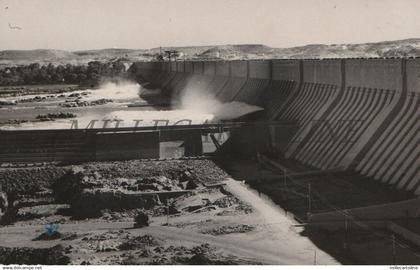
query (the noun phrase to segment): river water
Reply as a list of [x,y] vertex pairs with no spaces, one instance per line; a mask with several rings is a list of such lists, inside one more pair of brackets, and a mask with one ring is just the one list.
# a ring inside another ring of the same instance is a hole
[[[95,128],[107,128],[164,125],[199,124],[223,120],[233,119],[248,113],[261,110],[261,108],[240,102],[221,103],[208,96],[184,95],[181,104],[174,108],[154,106],[148,104],[142,97],[146,94],[153,95],[153,91],[143,89],[139,84],[125,82],[117,84],[109,83],[95,90],[81,90],[62,94],[45,94],[3,98],[1,101],[13,102],[17,100],[17,105],[5,105],[0,108],[0,129],[6,130],[39,129],[57,129],[86,128],[91,124]],[[59,105],[75,99],[68,96],[72,94],[80,94],[79,101],[90,102],[101,99],[112,99],[113,102],[102,105],[69,108]],[[53,121],[40,122],[35,119],[37,115],[61,112],[76,114],[77,118],[65,119],[57,119]],[[19,102],[19,100],[37,97],[46,98],[40,101]],[[6,122],[10,120],[27,120],[27,123],[11,124]],[[130,107],[134,104],[141,105],[137,107]],[[157,96],[161,90],[155,90]]]

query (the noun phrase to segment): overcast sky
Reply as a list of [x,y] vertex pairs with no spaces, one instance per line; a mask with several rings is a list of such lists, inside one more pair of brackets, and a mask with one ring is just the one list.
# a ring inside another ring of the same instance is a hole
[[107,48],[149,48],[161,46],[178,46],[228,44],[264,44],[275,47],[286,47],[309,44],[357,43],[420,37],[420,0],[0,0],[0,50],[11,49],[32,49],[43,48],[73,50]]

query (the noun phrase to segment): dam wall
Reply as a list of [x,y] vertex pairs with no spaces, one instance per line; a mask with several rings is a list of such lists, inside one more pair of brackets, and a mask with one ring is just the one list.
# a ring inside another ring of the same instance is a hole
[[176,72],[171,70],[171,63],[167,62],[164,62],[162,66],[162,71],[161,76],[156,80],[160,83],[159,84],[163,86],[163,87],[166,86],[176,73]]
[[[191,73],[189,70],[190,76],[187,85],[183,90],[182,94],[181,92],[181,97],[186,94],[189,94],[190,91],[195,92],[204,93],[208,93],[207,89],[212,81],[213,81],[214,73],[212,74],[205,74],[204,71],[205,71],[205,67],[204,62],[200,62],[196,61],[194,62],[188,62],[192,64],[192,68]],[[214,67],[211,67],[210,70],[214,72]]]
[[283,109],[275,119],[283,121],[295,121],[298,125],[298,129],[287,146],[284,151],[288,158],[295,158],[296,149],[300,149],[304,145],[313,140],[313,136],[317,134],[313,132],[313,127],[323,120],[330,109],[337,101],[340,96],[342,79],[341,64],[341,60],[309,60],[302,63],[301,73],[301,85],[295,92],[295,94],[289,103]]
[[263,106],[263,99],[262,95],[268,87],[271,79],[271,62],[264,60],[261,61],[255,60],[247,62],[247,78],[246,82],[240,92],[235,95],[234,100],[239,101],[254,105]]
[[302,80],[301,76],[301,66],[302,62],[298,60],[273,60],[269,62],[271,66],[270,75],[270,79],[269,85],[262,94],[262,104],[265,109],[265,114],[268,119],[273,119],[283,107],[286,101],[295,94]]
[[[378,59],[266,60],[204,61],[176,62],[176,72],[173,68],[174,63],[146,64],[135,63],[142,68],[136,69],[136,75],[151,79],[153,83],[170,91],[178,99],[182,91],[187,88],[191,91],[202,91],[222,102],[238,101],[263,107],[262,121],[269,121],[264,127],[260,127],[261,132],[253,132],[258,139],[251,140],[253,151],[274,151],[289,159],[296,160],[317,169],[329,169],[336,168],[353,171],[376,180],[392,185],[396,188],[407,190],[420,194],[420,177],[419,173],[420,155],[419,120],[420,96],[420,59],[391,59]],[[163,68],[165,64],[171,67],[169,71]],[[160,78],[167,78],[160,82]]]
[[375,137],[375,140],[367,150],[365,154],[358,157],[359,161],[354,166],[357,171],[365,175],[372,177],[376,180],[396,186],[401,189],[414,190],[420,194],[420,176],[419,172],[420,156],[420,140],[419,136],[420,124],[420,76],[420,59],[408,59],[403,66],[403,88],[398,90],[397,96],[398,102],[398,108],[388,120]]
[[248,62],[241,60],[237,60],[229,62],[229,78],[220,91],[216,96],[220,101],[225,102],[229,102],[233,101],[236,95],[238,95],[241,90],[245,85],[247,81],[248,77]]
[[[328,169],[339,167],[347,167],[352,160],[375,136],[375,132],[385,120],[397,103],[397,93],[401,93],[401,64],[392,59],[373,59],[369,61],[357,59],[350,59],[345,61],[341,68],[342,78],[345,82],[332,105],[324,105],[325,113],[317,116],[311,126],[310,137],[306,137],[300,145],[287,154],[292,157],[317,168]],[[392,84],[386,84],[387,76],[391,76],[395,79]],[[342,82],[335,80],[336,85]],[[328,80],[333,80],[330,75]],[[387,86],[393,88],[385,88]]]
[[209,86],[208,91],[212,96],[217,97],[222,91],[225,86],[228,82],[230,77],[230,63],[228,62],[223,61],[219,61],[217,62],[213,62],[215,66],[215,72],[214,79],[213,83]]

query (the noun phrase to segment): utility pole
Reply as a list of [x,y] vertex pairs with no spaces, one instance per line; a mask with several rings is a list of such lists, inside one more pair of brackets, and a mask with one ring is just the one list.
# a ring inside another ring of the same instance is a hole
[[308,213],[311,213],[311,205],[312,207],[311,202],[311,183],[308,183]]
[[169,227],[169,204],[167,204],[167,221],[166,223]]
[[166,204],[167,210],[166,208],[167,212],[167,224],[169,227],[169,220],[170,210],[170,206],[173,202],[172,199],[168,199],[166,200]]
[[[287,181],[287,171],[285,168],[283,171],[284,189],[285,187],[285,198],[287,202],[288,199],[288,194],[289,190],[288,192]],[[287,209],[286,211],[286,216],[287,214]],[[286,210],[286,207],[285,208]]]
[[344,243],[343,245],[344,249],[347,249],[347,245],[348,233],[348,223],[347,216],[345,216],[345,230]]
[[287,171],[288,170],[284,169],[283,174],[284,178],[283,176],[284,180],[284,187],[287,191]]
[[167,56],[168,56],[169,61],[170,63],[173,57],[175,62],[176,61],[178,56],[179,56],[179,52],[175,50],[168,50],[164,51]]
[[396,265],[396,241],[395,234],[392,234],[392,244],[393,260],[393,264]]

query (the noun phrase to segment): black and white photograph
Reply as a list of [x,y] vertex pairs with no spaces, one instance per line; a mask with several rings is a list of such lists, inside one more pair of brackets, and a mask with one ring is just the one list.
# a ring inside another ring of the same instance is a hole
[[263,267],[306,269],[322,266],[403,270],[419,270],[420,263],[420,0],[0,0],[0,270],[34,270],[83,267],[110,269],[159,266],[181,269],[187,265],[203,265],[207,268],[238,265],[251,269]]

